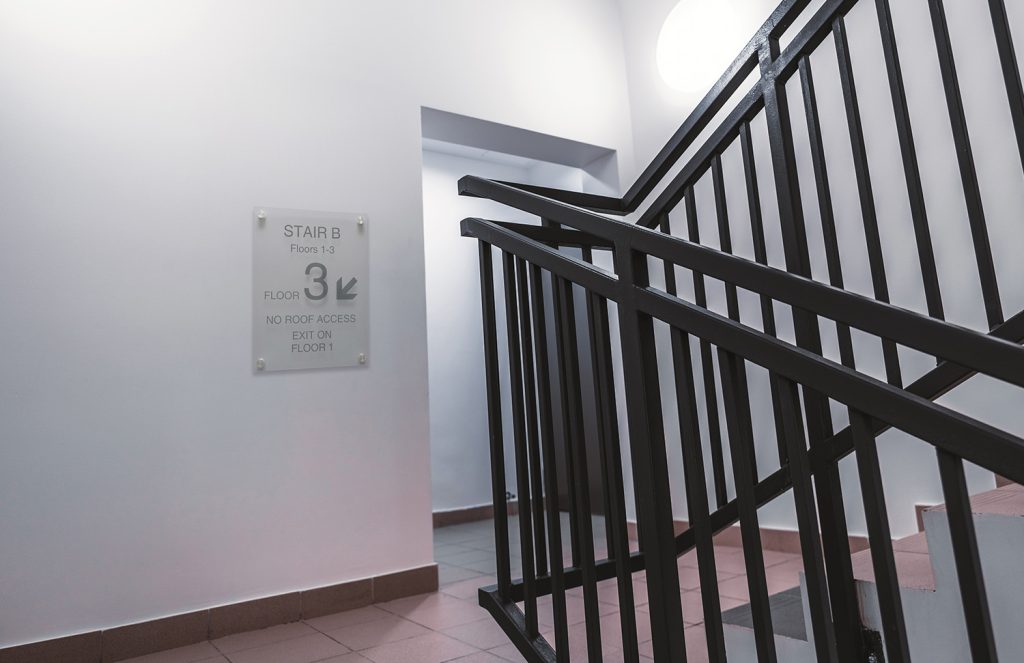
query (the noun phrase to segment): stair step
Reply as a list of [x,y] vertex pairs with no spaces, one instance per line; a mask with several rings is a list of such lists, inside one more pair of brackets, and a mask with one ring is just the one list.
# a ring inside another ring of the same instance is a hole
[[[798,586],[770,596],[769,601],[773,628],[775,635],[796,640],[807,641],[801,590]],[[722,615],[723,624],[753,630],[753,618],[750,603],[724,611]]]
[[[1010,484],[972,496],[970,500],[972,514],[981,515],[1024,516],[1024,486],[1017,484]],[[925,512],[945,512],[945,504],[926,508]]]
[[[935,591],[936,585],[934,573],[925,533],[921,532],[893,542],[894,555],[899,586],[903,588]],[[852,557],[854,577],[856,581],[876,582],[870,549],[856,553]]]

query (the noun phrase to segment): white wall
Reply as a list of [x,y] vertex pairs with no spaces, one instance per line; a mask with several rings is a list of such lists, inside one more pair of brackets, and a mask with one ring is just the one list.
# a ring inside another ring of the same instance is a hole
[[[481,319],[478,242],[459,236],[459,220],[469,217],[538,224],[537,218],[488,200],[458,196],[457,181],[467,174],[507,181],[541,184],[579,191],[594,178],[579,168],[485,152],[477,158],[425,149],[423,153],[423,204],[430,400],[430,427],[433,509],[441,511],[492,503],[488,438],[487,406],[483,365],[483,340]],[[500,261],[495,257],[499,370],[502,383],[502,423],[509,441],[512,433],[508,380],[503,287]],[[518,494],[512,442],[506,445],[506,490]]]
[[[616,10],[611,2],[338,2],[225,1],[214,3],[23,0],[0,6],[0,207],[5,238],[0,243],[0,346],[7,349],[0,389],[0,647],[431,563],[426,324],[423,278],[420,107],[427,105],[630,152],[629,118]],[[370,215],[373,353],[365,369],[252,376],[250,364],[250,211],[254,205],[364,212]]]
[[[429,151],[423,151],[424,248],[427,301],[427,334],[429,363],[432,496],[433,510],[440,511],[491,503],[491,491],[486,390],[483,369],[483,342],[480,301],[479,263],[477,242],[459,235],[459,221],[469,216],[531,222],[527,215],[483,199],[460,197],[457,192],[457,179],[468,174],[511,181],[526,181],[527,169],[519,164],[504,164]],[[509,477],[508,485],[514,493],[514,478]],[[506,465],[515,468],[510,454]]]
[[[914,126],[947,317],[955,323],[986,329],[977,274],[926,0],[891,1]],[[1024,264],[1018,259],[1024,239],[1018,216],[1024,202],[1024,183],[995,51],[987,5],[979,0],[948,0],[946,4],[985,202],[1005,312],[1008,316],[1024,308]],[[873,3],[866,0],[858,4],[847,19],[892,301],[901,306],[925,312],[921,278]],[[620,0],[638,171],[646,165],[703,95],[676,93],[659,77],[655,54],[658,32],[676,0],[637,3]],[[872,294],[860,208],[832,38],[827,39],[812,58],[847,288],[860,293]],[[915,531],[914,504],[943,502],[932,448],[896,431],[879,438],[894,535]],[[1024,434],[1019,391],[978,377],[949,394],[940,402],[1019,434]],[[828,280],[798,79],[788,86],[815,279]],[[784,268],[777,206],[763,114],[752,123],[770,263]],[[723,155],[735,252],[753,259],[740,156],[735,145]],[[755,429],[760,437],[757,454],[762,476],[778,466],[765,375],[750,372]],[[855,465],[851,459],[843,462],[843,481],[851,533],[866,532]],[[710,176],[696,186],[702,243],[719,246]],[[671,376],[666,370],[662,380],[674,476],[681,476]],[[859,369],[884,378],[877,341],[854,337]],[[742,19],[754,29],[775,8],[775,0],[732,0]],[[761,509],[762,526],[791,528],[796,525],[790,504],[784,499]],[[927,357],[901,350],[904,379],[909,382],[933,366]],[[762,321],[757,299],[741,295],[741,320],[758,328]],[[725,314],[724,290],[716,283],[708,289],[712,309]],[[969,476],[973,491],[992,486],[991,474],[972,470]],[[1017,36],[1024,39],[1024,10],[1012,5],[1009,12]],[[838,360],[834,328],[822,328],[827,356]],[[687,236],[682,206],[672,216],[674,233]],[[685,516],[685,501],[678,486],[673,501],[679,516]],[[792,340],[791,324],[780,318],[780,335]],[[689,293],[689,274],[679,273],[681,295]],[[662,335],[662,357],[669,357],[667,334]],[[835,409],[837,426],[845,425],[845,412]]]

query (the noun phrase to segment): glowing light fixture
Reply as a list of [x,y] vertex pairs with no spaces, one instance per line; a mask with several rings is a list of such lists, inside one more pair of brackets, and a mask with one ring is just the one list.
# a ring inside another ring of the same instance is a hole
[[681,0],[666,18],[657,42],[657,61],[659,70],[666,83],[675,90],[690,93],[705,93],[726,69],[752,34],[750,21],[744,19],[733,0]]

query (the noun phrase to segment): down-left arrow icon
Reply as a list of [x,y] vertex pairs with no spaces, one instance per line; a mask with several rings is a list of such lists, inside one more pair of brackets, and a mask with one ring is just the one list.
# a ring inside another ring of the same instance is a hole
[[351,278],[343,287],[342,285],[343,277],[336,283],[336,289],[337,293],[336,298],[338,300],[352,300],[356,298],[357,294],[358,293],[350,292],[357,283],[357,278]]

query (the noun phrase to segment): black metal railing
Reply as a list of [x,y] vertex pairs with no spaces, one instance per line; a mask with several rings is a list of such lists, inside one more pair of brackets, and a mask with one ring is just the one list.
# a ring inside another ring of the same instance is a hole
[[[988,326],[988,334],[946,322],[918,157],[888,1],[874,0],[927,313],[892,306],[845,16],[858,1],[825,1],[781,48],[780,36],[797,25],[810,0],[790,0],[780,6],[633,187],[620,199],[464,177],[459,192],[493,200],[539,217],[540,226],[465,219],[462,234],[479,239],[497,560],[497,586],[481,589],[480,599],[528,661],[604,660],[607,653],[638,662],[642,652],[660,662],[687,661],[677,557],[696,550],[703,614],[703,648],[711,661],[727,660],[713,537],[735,523],[739,525],[758,661],[778,660],[757,509],[791,491],[798,526],[812,641],[820,661],[867,661],[854,578],[839,461],[855,454],[884,631],[885,661],[910,661],[876,437],[893,427],[933,447],[946,505],[966,630],[974,662],[998,661],[964,471],[965,461],[1024,483],[1024,440],[934,401],[976,373],[998,379],[1009,389],[1024,387],[1024,313],[1006,319],[942,0],[927,0]],[[829,37],[834,44],[871,280],[871,297],[846,291],[810,55]],[[813,280],[786,82],[799,76],[829,283]],[[765,121],[786,269],[769,266],[751,126]],[[1024,98],[1003,0],[987,2],[1018,147],[1024,166]],[[701,246],[695,190],[704,176],[712,179],[719,247]],[[729,204],[745,197],[754,260],[733,255]],[[880,344],[885,381],[857,369],[853,333]],[[512,444],[519,503],[518,529],[510,531],[506,508],[505,442]],[[735,144],[743,164],[743,191],[730,197],[721,158]],[[936,366],[908,383],[900,361],[900,348],[934,356]],[[689,527],[677,533],[670,489],[682,481]],[[822,324],[835,328],[840,361],[823,357]],[[633,225],[594,212],[633,213],[661,185],[660,192]],[[741,294],[760,302],[760,321],[741,320]],[[778,338],[778,312],[792,312],[793,343]],[[779,468],[766,467],[756,454],[773,436]],[[619,617],[602,621],[602,591],[613,592]],[[672,476],[668,443],[679,442],[683,477]],[[710,310],[708,287],[724,291],[725,315]],[[671,217],[681,202],[687,238],[673,236]],[[837,431],[831,402],[841,404],[850,423]],[[755,427],[753,407],[771,411],[771,426]],[[634,504],[639,546],[632,546],[627,513]],[[501,414],[507,396],[512,438],[506,442]],[[674,396],[675,417],[665,418],[662,395]],[[497,330],[499,295],[504,307],[504,343]],[[603,513],[604,537],[595,536],[593,513]],[[736,99],[744,80],[761,74],[749,92]],[[767,379],[768,391],[750,389],[753,375]],[[681,275],[692,281],[692,294],[680,296]],[[502,394],[501,370],[508,371],[509,393]],[[590,470],[592,454],[599,456],[598,477]],[[514,557],[521,561],[521,577],[513,579]],[[601,504],[594,504],[592,481],[598,484]],[[666,431],[666,421],[678,419],[678,431]]]

